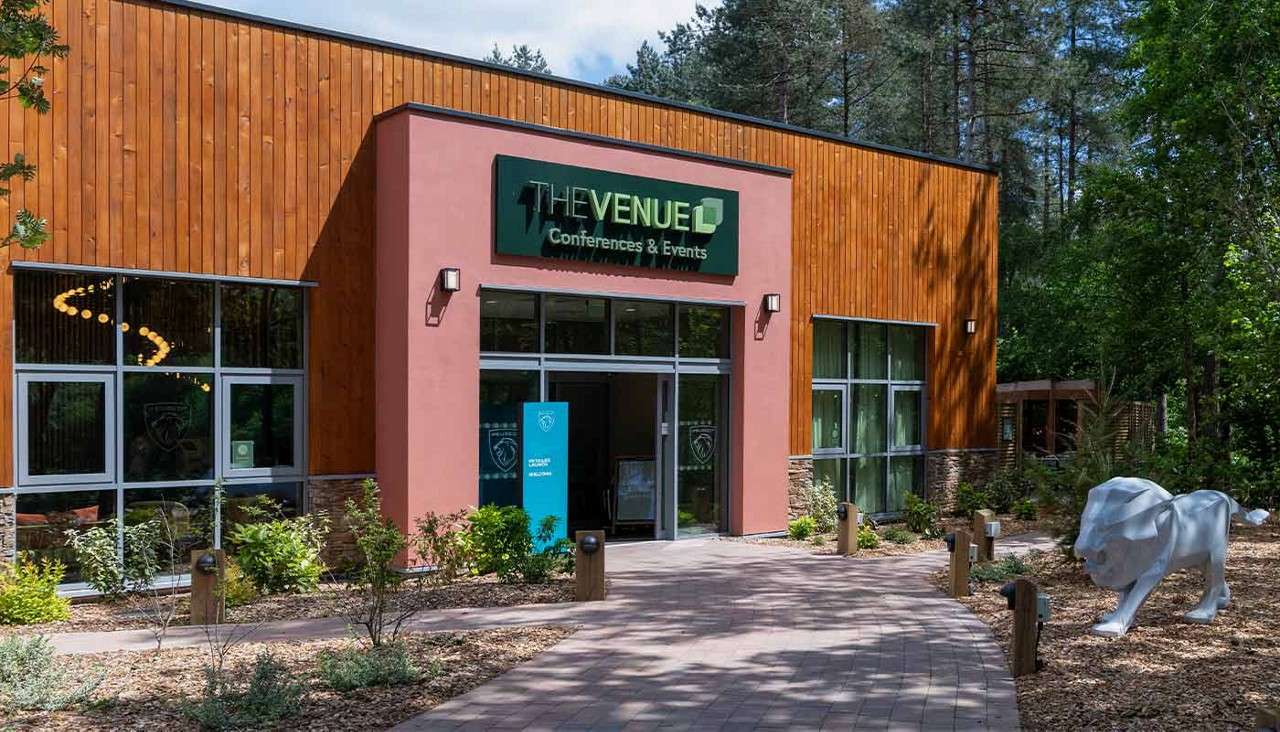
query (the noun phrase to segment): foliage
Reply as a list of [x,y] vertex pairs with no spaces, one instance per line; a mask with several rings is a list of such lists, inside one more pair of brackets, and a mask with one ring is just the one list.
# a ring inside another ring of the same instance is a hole
[[955,497],[954,514],[959,517],[970,517],[976,511],[989,508],[991,503],[990,497],[984,489],[962,480],[956,487]]
[[64,567],[60,562],[44,558],[38,563],[26,555],[20,555],[13,566],[0,566],[0,624],[7,625],[31,624],[64,620],[69,617],[69,599],[58,597],[57,588],[64,575]]
[[264,594],[297,592],[306,593],[316,590],[321,577],[326,568],[319,557],[329,530],[329,519],[322,510],[291,518],[283,516],[277,505],[268,503],[268,508],[244,507],[256,521],[234,525],[227,540],[234,549],[234,556],[242,572],[257,591]]
[[449,584],[468,573],[474,561],[468,534],[467,510],[448,514],[429,513],[417,521],[417,532],[414,540],[418,556],[431,564],[433,572],[428,576],[433,583],[441,585]]
[[480,574],[497,573],[500,579],[508,581],[517,576],[525,559],[532,550],[532,536],[530,532],[530,518],[522,508],[511,506],[498,506],[488,505],[475,509],[468,517],[469,524],[468,539],[474,561],[475,573]]
[[938,526],[939,510],[935,504],[912,493],[908,493],[905,499],[903,517],[909,530],[919,535],[929,538],[937,537],[941,533]]
[[372,646],[376,648],[396,638],[403,623],[416,612],[416,607],[403,595],[407,582],[413,590],[421,583],[421,578],[410,579],[395,565],[408,546],[408,540],[391,519],[382,514],[379,487],[373,479],[365,479],[359,499],[348,499],[346,503],[347,520],[360,556],[360,562],[348,585],[358,599],[350,614],[354,624],[364,629]]
[[521,560],[519,573],[524,582],[534,584],[546,583],[556,572],[569,573],[574,572],[575,552],[573,541],[567,538],[563,538],[553,541],[559,517],[551,515],[543,517],[533,543],[540,548],[531,552]]
[[903,545],[915,543],[919,538],[917,534],[909,530],[899,526],[888,526],[882,532],[883,538],[892,543]]
[[[424,675],[413,663],[404,645],[398,642],[370,648],[350,647],[334,652],[324,652],[319,659],[319,675],[330,688],[342,692],[369,687],[399,685],[416,682]],[[433,669],[431,675],[438,673],[438,669]]]
[[294,681],[288,668],[274,658],[270,652],[262,651],[256,656],[248,681],[241,685],[235,682],[236,675],[230,674],[220,667],[206,667],[206,683],[203,696],[194,702],[188,701],[183,704],[183,712],[204,729],[220,730],[277,726],[280,721],[298,715],[306,692],[302,685]]
[[816,533],[817,527],[817,523],[813,517],[805,515],[792,520],[788,524],[788,537],[793,540],[798,541],[803,541]]
[[248,604],[260,596],[253,584],[248,580],[240,569],[238,563],[231,557],[227,557],[221,586],[222,598],[227,608],[241,607]]
[[1000,559],[975,565],[971,570],[971,577],[978,582],[1003,582],[1031,573],[1032,568],[1025,557],[1018,555],[1010,555]]
[[1037,505],[1035,501],[1029,498],[1024,498],[1013,506],[1012,511],[1015,518],[1026,521],[1031,521],[1036,519],[1039,514]]
[[132,591],[144,590],[152,586],[160,569],[161,521],[152,519],[124,527],[124,556],[122,561],[117,549],[115,529],[97,526],[81,532],[71,529],[66,531],[67,545],[73,552],[84,581],[107,598],[117,599]]
[[815,520],[815,529],[817,533],[824,534],[834,531],[836,527],[838,502],[833,488],[828,479],[823,479],[814,483],[809,489],[809,516]]
[[48,638],[41,635],[25,637],[18,635],[9,635],[0,639],[0,709],[56,711],[81,704],[89,700],[103,680],[103,674],[92,674],[77,681],[69,681],[66,667],[57,660],[54,647]]
[[880,543],[880,537],[869,526],[864,526],[859,529],[857,539],[857,544],[859,549],[874,549],[879,547]]
[[519,70],[547,74],[551,74],[552,72],[541,50],[524,44],[513,45],[509,55],[503,53],[496,43],[483,61],[513,68]]

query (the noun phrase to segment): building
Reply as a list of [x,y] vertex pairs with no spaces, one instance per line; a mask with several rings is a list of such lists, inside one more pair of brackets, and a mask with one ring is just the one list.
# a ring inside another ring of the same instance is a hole
[[1103,416],[1110,420],[1116,450],[1151,450],[1158,432],[1163,433],[1163,410],[1158,409],[1158,403],[1122,400],[1111,396],[1092,379],[1078,380],[1041,379],[1037,380],[1001,383],[997,385],[999,432],[997,440],[998,463],[1001,468],[1020,468],[1029,457],[1054,465],[1076,453],[1081,427],[1088,415]]
[[7,379],[0,395],[13,418],[0,435],[0,516],[3,547],[58,553],[64,527],[119,526],[162,507],[193,536],[210,530],[207,505],[214,480],[225,483],[231,516],[240,502],[268,492],[288,509],[338,511],[363,477],[379,477],[389,514],[407,527],[420,513],[519,499],[519,405],[540,400],[568,403],[567,520],[570,528],[603,527],[618,539],[780,531],[816,479],[873,513],[892,513],[909,490],[938,494],[994,462],[997,176],[985,168],[416,49],[179,2],[54,0],[50,14],[72,51],[49,65],[50,114],[41,117],[12,103],[0,118],[7,154],[24,151],[40,168],[0,209],[31,208],[50,220],[53,238],[38,251],[5,251],[0,303]]

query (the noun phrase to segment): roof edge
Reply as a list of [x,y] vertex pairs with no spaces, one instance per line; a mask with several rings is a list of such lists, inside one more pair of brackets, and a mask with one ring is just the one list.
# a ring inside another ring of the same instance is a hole
[[999,173],[995,167],[885,144],[862,141],[816,130],[748,115],[691,104],[554,75],[521,70],[516,68],[410,45],[210,5],[190,0],[128,0],[134,2],[169,5],[195,11],[367,45],[393,50],[504,73],[520,77],[554,83],[621,98],[630,99],[693,112],[756,126],[844,144],[869,150],[931,162],[994,175]]

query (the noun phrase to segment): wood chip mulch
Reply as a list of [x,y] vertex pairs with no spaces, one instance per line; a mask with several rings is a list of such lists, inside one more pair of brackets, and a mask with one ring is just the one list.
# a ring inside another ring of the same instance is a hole
[[[797,549],[820,555],[834,555],[836,551],[836,535],[832,533],[820,535],[816,538],[799,541],[784,537],[725,537],[729,540]],[[946,545],[942,538],[932,539],[920,538],[911,544],[898,544],[885,540],[882,535],[880,546],[874,549],[860,549],[851,559],[907,555],[945,549]],[[996,518],[1001,524],[1001,536],[1006,537],[1042,530],[1039,521],[1018,520],[1011,515],[1001,515]],[[940,521],[943,534],[954,531],[958,528],[970,528],[971,520],[947,517]],[[904,524],[893,524],[904,528]]]
[[[353,646],[354,640],[299,641],[284,643],[246,643],[233,648],[228,663],[236,679],[244,679],[257,653],[265,648],[292,671],[293,678],[308,690],[299,716],[283,721],[276,729],[339,730],[385,729],[437,706],[528,660],[573,633],[573,628],[553,626],[527,626],[475,631],[401,635],[418,669],[436,668],[440,673],[411,684],[363,689],[342,693],[328,689],[317,674],[318,653]],[[18,730],[193,730],[198,728],[182,711],[183,698],[195,700],[204,688],[203,666],[210,652],[204,646],[154,652],[124,652],[64,657],[72,676],[107,672],[92,702],[82,709],[53,712],[19,712],[0,727]]]
[[[1043,627],[1039,654],[1045,666],[1039,673],[1016,679],[1022,727],[1028,730],[1124,730],[1253,729],[1257,708],[1280,706],[1280,608],[1276,601],[1280,583],[1280,526],[1271,523],[1257,528],[1233,526],[1226,571],[1233,602],[1209,625],[1190,624],[1181,617],[1198,601],[1203,587],[1199,571],[1182,571],[1165,579],[1138,613],[1138,625],[1121,638],[1096,637],[1088,632],[1099,616],[1114,609],[1117,595],[1092,584],[1079,565],[1056,550],[1033,557],[1031,578],[1052,598],[1052,619]],[[978,584],[974,596],[959,600],[989,625],[998,641],[1008,654],[1013,622],[1005,600],[997,594],[999,583]],[[946,588],[946,573],[933,577],[940,588]]]
[[[422,610],[460,608],[501,607],[529,604],[571,602],[575,595],[572,577],[558,577],[544,584],[501,583],[492,575],[463,579],[451,586],[427,590],[419,595],[418,605]],[[341,582],[325,582],[315,593],[262,596],[242,606],[227,609],[228,622],[243,623],[340,617],[353,605],[351,594]],[[151,626],[143,609],[150,601],[143,595],[116,602],[97,601],[74,603],[71,608],[71,617],[66,621],[24,626],[4,627],[4,631],[29,635],[76,632],[93,632],[147,628]],[[188,624],[190,602],[188,593],[182,593],[177,597],[178,607],[174,625]]]

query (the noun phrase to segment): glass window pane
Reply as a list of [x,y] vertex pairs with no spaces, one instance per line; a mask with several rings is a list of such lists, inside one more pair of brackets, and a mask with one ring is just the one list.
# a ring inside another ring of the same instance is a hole
[[518,505],[520,500],[520,475],[517,465],[520,451],[519,432],[520,410],[523,402],[539,400],[539,374],[535,371],[515,371],[485,370],[480,372],[479,477],[479,497],[481,505]]
[[125,277],[124,282],[124,348],[123,363],[127,365],[168,366],[213,366],[213,283]]
[[815,485],[824,487],[831,491],[840,502],[847,500],[846,495],[845,469],[847,461],[843,459],[822,459],[813,461],[814,469],[814,479]]
[[616,301],[614,305],[616,312],[615,352],[619,355],[662,356],[673,356],[674,340],[673,306],[667,303],[638,301]]
[[101,275],[94,276],[48,272],[20,271],[14,273],[14,310],[16,341],[16,359],[18,363],[110,364],[115,363],[115,291],[113,277]]
[[230,468],[234,470],[259,468],[290,467],[295,465],[295,385],[290,383],[233,383],[228,386],[230,402],[229,427]]
[[838,389],[815,389],[812,394],[813,428],[813,450],[843,449],[843,391]]
[[900,512],[905,508],[907,495],[913,493],[923,496],[923,458],[919,456],[899,456],[890,458],[889,494],[887,512]]
[[62,562],[67,567],[63,582],[82,581],[74,555],[65,545],[67,529],[86,530],[100,525],[115,535],[116,498],[117,490],[30,494],[18,493],[16,501],[16,517],[17,551],[29,552],[37,559],[45,557]]
[[869,457],[851,460],[854,502],[861,512],[872,514],[885,512],[884,494],[885,490],[885,457]]
[[1059,454],[1070,452],[1075,449],[1077,438],[1077,427],[1079,423],[1078,404],[1076,400],[1056,400],[1055,409],[1055,452]]
[[696,375],[680,374],[678,378],[678,424],[677,537],[721,532],[723,526],[724,490],[723,452],[725,448],[723,376],[715,375]]
[[213,477],[213,440],[212,377],[200,374],[128,373],[123,376],[123,429],[121,450],[126,481],[205,479]]
[[1022,402],[1022,450],[1039,455],[1048,454],[1048,401],[1041,399],[1029,399]]
[[918,327],[894,326],[889,329],[891,348],[891,379],[899,381],[921,381],[925,380],[924,330]]
[[229,284],[222,286],[221,319],[222,349],[221,357],[223,366],[283,369],[297,369],[302,367],[302,348],[303,292],[300,288]]
[[813,325],[813,378],[845,378],[846,368],[845,327],[843,322],[830,320],[814,320]]
[[547,295],[545,299],[546,317],[545,333],[546,341],[546,351],[552,353],[609,354],[609,331],[608,304],[605,299],[581,297]]
[[26,429],[27,451],[27,473],[32,476],[104,474],[107,469],[105,407],[108,398],[106,381],[27,381],[27,420]]
[[918,446],[922,444],[922,392],[918,390],[894,390],[893,415],[894,432],[893,448]]
[[679,310],[679,356],[690,358],[729,358],[729,338],[730,326],[728,309],[723,307],[687,305],[680,305]]
[[480,294],[481,301],[480,324],[480,350],[486,352],[511,352],[530,353],[538,351],[538,332],[537,295],[530,293],[518,293],[488,290],[482,290]]
[[887,389],[886,385],[864,384],[850,385],[850,424],[849,429],[851,436],[850,452],[858,454],[877,453],[887,451],[887,432],[886,428],[887,414]]
[[885,328],[884,324],[868,323],[859,323],[856,328],[857,334],[857,342],[855,352],[854,378],[861,379],[886,379],[887,352]]
[[[213,517],[210,486],[198,487],[178,487],[130,489],[124,491],[124,525],[133,526],[149,521],[155,521],[160,530],[161,545],[158,549],[161,574],[181,574],[190,570],[190,555],[193,550],[211,547],[213,542]],[[174,549],[172,557],[163,549],[171,540]]]
[[271,506],[281,514],[288,517],[297,516],[302,510],[301,483],[293,482],[269,482],[271,483],[231,484],[225,485],[222,513],[223,531],[227,533],[236,523],[249,523],[256,519],[245,510],[246,505],[261,505],[264,500],[269,500]]

